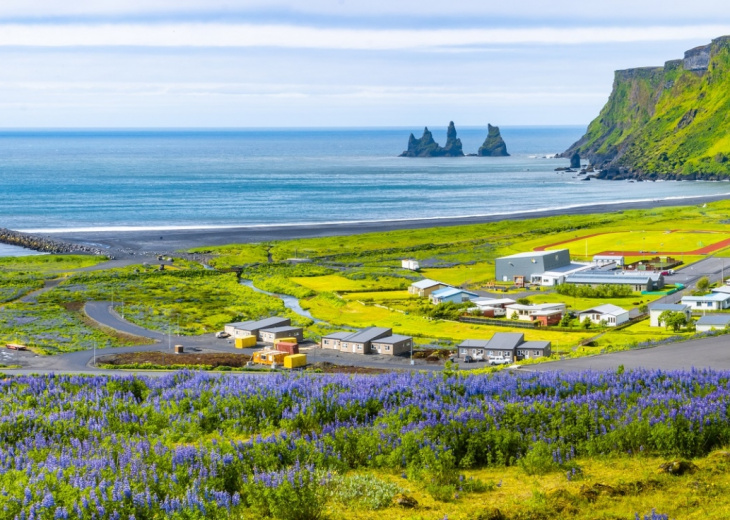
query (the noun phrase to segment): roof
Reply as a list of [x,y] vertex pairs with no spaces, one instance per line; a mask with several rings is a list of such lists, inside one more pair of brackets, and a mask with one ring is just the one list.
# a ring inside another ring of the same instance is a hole
[[394,334],[394,335],[373,340],[373,343],[393,344],[401,342],[412,339],[412,337],[403,335]]
[[664,311],[683,312],[687,310],[689,306],[682,304],[654,304],[649,306],[649,311]]
[[520,310],[531,311],[535,312],[553,310],[557,310],[565,308],[565,303],[548,303],[529,305],[525,305],[516,303],[506,306],[507,309],[512,310]]
[[271,328],[261,329],[262,332],[270,332],[274,333],[294,331],[299,331],[304,330],[300,327],[290,326],[281,326],[279,327],[275,327]]
[[563,274],[573,271],[585,270],[590,269],[591,265],[587,264],[570,263],[570,264],[563,266],[557,267],[543,273],[543,276],[552,274],[550,273]]
[[710,290],[714,293],[730,293],[730,286],[724,285],[726,286],[721,286]]
[[474,348],[472,347],[481,348],[485,348],[489,345],[489,340],[478,340],[468,339],[463,341],[456,347],[465,348]]
[[730,324],[730,315],[710,314],[702,317],[697,321],[696,325],[715,326],[725,327],[726,325]]
[[627,313],[628,311],[622,308],[612,304],[606,304],[588,309],[580,312],[579,314],[596,313],[600,314],[604,314],[616,316]]
[[284,323],[290,323],[290,318],[272,317],[259,320],[252,320],[227,324],[227,326],[232,326],[238,329],[245,330],[255,330],[274,327],[282,325]]
[[381,337],[384,337],[388,335],[392,335],[392,329],[380,327],[368,327],[352,334],[345,338],[342,338],[343,341],[358,343],[363,343],[370,342]]
[[353,334],[352,332],[335,332],[322,337],[322,339],[337,339],[341,340],[345,339]]
[[450,287],[447,287],[440,289],[431,293],[432,297],[440,298],[444,298],[452,296],[459,294],[465,294],[470,295],[475,297],[478,296],[477,294],[472,292],[461,289]]
[[501,298],[497,299],[493,298],[482,297],[473,299],[472,298],[472,303],[481,306],[491,306],[506,305],[516,303],[516,301],[512,299],[508,298]]
[[523,349],[543,350],[551,346],[551,341],[527,341],[518,346],[518,348]]
[[689,301],[693,302],[702,301],[717,301],[721,302],[730,299],[730,294],[722,293],[712,293],[702,296],[683,296],[681,301]]
[[424,279],[413,283],[410,285],[419,289],[426,289],[432,287],[436,285],[443,285],[449,288],[449,285],[444,283],[428,279]]
[[519,253],[503,257],[499,259],[521,258],[543,257],[556,254],[565,251],[569,251],[566,249],[559,249],[557,250],[533,251],[529,252]]
[[524,342],[524,333],[495,333],[488,343],[488,348],[493,349],[501,349],[506,350],[515,348]]
[[566,283],[579,283],[602,284],[645,284],[654,279],[649,275],[637,275],[609,274],[604,271],[595,273],[589,272],[583,272],[576,274],[566,276]]
[[547,309],[543,310],[538,310],[532,313],[532,315],[537,316],[550,316],[555,315],[562,314],[563,311],[560,309]]

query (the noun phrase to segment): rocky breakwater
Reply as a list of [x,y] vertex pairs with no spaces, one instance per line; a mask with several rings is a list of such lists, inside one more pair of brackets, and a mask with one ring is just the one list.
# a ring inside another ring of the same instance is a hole
[[0,243],[23,247],[31,250],[56,254],[71,254],[69,253],[100,255],[109,256],[107,252],[99,248],[85,245],[66,242],[56,240],[31,234],[19,232],[4,228],[0,228]]
[[452,120],[449,125],[447,131],[447,140],[446,144],[443,148],[434,140],[431,132],[425,127],[422,137],[418,139],[411,133],[409,138],[408,149],[399,155],[402,157],[464,157],[461,140],[457,138],[455,126]]

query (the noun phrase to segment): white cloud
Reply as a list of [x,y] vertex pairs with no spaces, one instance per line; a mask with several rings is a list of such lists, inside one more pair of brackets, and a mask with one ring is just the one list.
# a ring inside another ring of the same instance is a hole
[[109,47],[122,46],[145,47],[264,47],[353,50],[402,50],[451,48],[467,46],[530,45],[540,44],[573,45],[608,43],[674,41],[711,38],[730,32],[730,25],[693,25],[681,27],[658,26],[641,28],[609,27],[554,28],[550,27],[491,29],[425,29],[421,30],[395,29],[345,29],[304,27],[300,26],[203,23],[180,24],[0,24],[0,46],[31,47]]

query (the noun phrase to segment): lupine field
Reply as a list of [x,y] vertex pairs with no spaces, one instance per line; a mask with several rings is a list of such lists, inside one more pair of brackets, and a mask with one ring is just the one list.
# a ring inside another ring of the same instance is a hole
[[[706,454],[730,441],[728,373],[701,371],[682,373],[636,371],[623,373],[537,374],[462,376],[455,374],[393,374],[365,376],[267,374],[214,377],[203,373],[184,372],[157,378],[62,376],[9,377],[1,381],[0,448],[0,517],[12,519],[146,519],[251,518],[314,519],[327,517],[327,505],[340,501],[371,512],[391,506],[394,495],[413,485],[424,486],[437,501],[452,501],[470,493],[487,493],[501,484],[464,477],[463,471],[478,468],[521,466],[526,476],[559,473],[563,479],[580,478],[580,459],[607,456],[636,457],[654,455],[689,458]],[[402,484],[376,479],[372,474],[394,475]],[[646,518],[667,518],[660,511],[647,513]]]

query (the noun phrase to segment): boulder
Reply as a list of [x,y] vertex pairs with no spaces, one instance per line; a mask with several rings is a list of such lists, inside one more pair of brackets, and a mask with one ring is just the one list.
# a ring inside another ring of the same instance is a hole
[[488,135],[483,144],[478,151],[478,155],[484,157],[496,157],[509,156],[505,143],[500,133],[499,127],[488,124]]
[[417,500],[412,497],[408,496],[404,494],[398,494],[394,499],[394,503],[399,506],[404,508],[411,509],[417,508],[418,504]]
[[570,168],[574,168],[579,169],[581,165],[580,160],[581,162],[581,159],[579,154],[577,151],[571,156],[570,161]]

